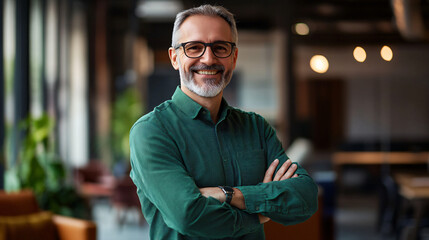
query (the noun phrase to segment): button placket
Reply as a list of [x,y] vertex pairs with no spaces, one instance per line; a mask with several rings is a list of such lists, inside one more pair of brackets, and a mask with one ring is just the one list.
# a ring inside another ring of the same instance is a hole
[[222,136],[221,126],[220,121],[215,127],[216,138],[217,138],[219,148],[222,158],[222,163],[224,168],[225,178],[225,183],[232,186],[234,182],[234,178],[233,169],[231,165],[231,161],[230,161],[227,149],[227,146],[224,146],[224,143],[222,139],[223,134]]

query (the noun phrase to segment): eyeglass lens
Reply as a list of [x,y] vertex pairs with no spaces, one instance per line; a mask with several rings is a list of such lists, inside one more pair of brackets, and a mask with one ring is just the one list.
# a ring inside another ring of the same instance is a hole
[[[201,57],[204,53],[206,49],[206,47],[203,43],[197,42],[191,42],[186,44],[184,48],[185,52],[188,57]],[[211,49],[215,56],[221,58],[223,57],[227,57],[231,54],[232,50],[232,45],[226,42],[216,42],[211,45]]]

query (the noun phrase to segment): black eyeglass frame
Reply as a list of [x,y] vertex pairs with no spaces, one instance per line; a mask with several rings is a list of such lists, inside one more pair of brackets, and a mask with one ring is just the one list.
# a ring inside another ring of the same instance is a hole
[[[207,46],[209,46],[212,52],[216,57],[221,58],[227,58],[231,56],[236,45],[234,42],[224,41],[216,41],[211,43],[207,43],[199,41],[187,41],[189,42],[180,43],[177,47],[173,48],[176,50],[180,48],[181,47],[183,47],[183,50],[185,54],[188,58],[199,58],[204,55],[207,48]],[[195,57],[191,57],[186,54],[185,46],[190,43],[199,43],[204,45],[204,49],[200,56]],[[219,43],[226,43],[231,45],[231,51],[228,56],[224,56],[224,57],[217,56],[212,47],[214,44],[218,44]]]

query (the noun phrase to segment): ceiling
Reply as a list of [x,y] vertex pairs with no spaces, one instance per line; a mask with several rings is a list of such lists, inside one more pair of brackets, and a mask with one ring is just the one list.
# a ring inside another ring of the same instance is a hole
[[[380,41],[387,42],[419,42],[428,40],[429,22],[429,0],[312,0],[290,1],[268,0],[264,1],[252,0],[236,0],[232,1],[219,0],[204,2],[223,5],[236,15],[238,27],[246,29],[267,29],[277,27],[283,27],[288,31],[293,23],[305,22],[310,27],[310,35],[298,37],[299,43],[308,44],[344,44],[358,40],[371,43]],[[415,26],[421,19],[425,33],[411,35],[409,31],[419,31]],[[202,1],[192,0],[183,0],[185,8],[199,5]],[[398,18],[409,22],[402,30],[397,28]],[[394,13],[393,5],[399,6],[403,9]],[[407,9],[408,4],[416,7]]]
[[[235,15],[238,29],[255,30],[267,30],[279,28],[293,32],[292,27],[295,23],[304,22],[309,26],[310,33],[304,37],[293,33],[293,44],[324,45],[340,45],[358,42],[362,43],[375,44],[382,42],[408,44],[429,42],[429,0],[299,0],[212,0],[203,1],[193,0],[175,0],[182,3],[185,9],[204,4],[211,4],[224,6]],[[170,42],[173,18],[158,20],[138,18],[139,33],[145,36],[152,48],[165,48]],[[136,0],[132,1],[110,0],[110,16],[121,16],[122,21],[129,21],[129,14],[136,5],[143,1]],[[125,2],[133,2],[133,4],[125,4]],[[408,4],[415,8],[407,8]]]

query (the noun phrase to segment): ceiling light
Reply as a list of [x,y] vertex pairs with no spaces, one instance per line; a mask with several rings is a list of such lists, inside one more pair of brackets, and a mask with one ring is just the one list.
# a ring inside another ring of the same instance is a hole
[[354,49],[353,54],[353,55],[356,61],[360,62],[364,62],[366,59],[366,52],[362,47],[358,46]]
[[298,23],[296,24],[295,25],[295,32],[299,35],[308,35],[309,33],[309,28],[307,24],[303,23]]
[[327,59],[322,55],[316,55],[312,57],[310,61],[310,66],[312,70],[318,73],[324,73],[328,70],[329,66],[329,63]]
[[174,19],[177,13],[183,10],[183,5],[180,1],[176,0],[140,0],[136,8],[136,15],[139,17],[151,20],[167,20]]
[[383,46],[380,52],[381,57],[386,61],[391,61],[393,58],[393,53],[390,47],[386,46]]

